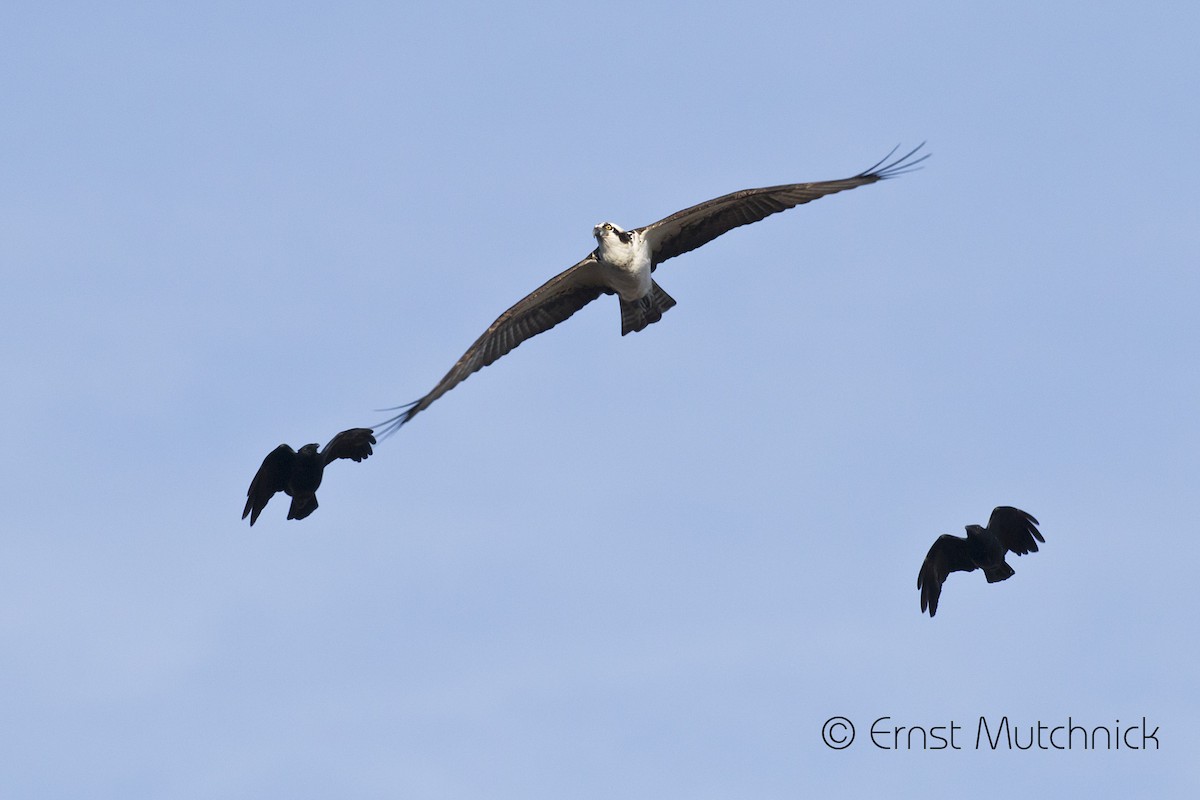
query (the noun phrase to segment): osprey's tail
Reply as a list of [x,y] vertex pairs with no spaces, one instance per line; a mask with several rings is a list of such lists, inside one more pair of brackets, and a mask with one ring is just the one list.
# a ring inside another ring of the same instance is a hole
[[999,582],[1007,579],[1016,573],[1011,566],[1002,561],[999,565],[984,568],[985,577],[989,583]]
[[634,302],[630,302],[620,299],[622,325],[622,335],[643,330],[649,325],[660,320],[665,312],[676,304],[675,300],[668,295],[656,282],[652,281],[651,290],[642,298]]

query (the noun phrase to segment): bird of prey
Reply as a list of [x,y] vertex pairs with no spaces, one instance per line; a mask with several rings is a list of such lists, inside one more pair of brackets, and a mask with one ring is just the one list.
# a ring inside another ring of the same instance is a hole
[[918,574],[917,585],[921,593],[921,611],[928,610],[931,617],[935,616],[943,583],[951,572],[983,569],[986,579],[990,583],[1006,580],[1014,574],[1014,569],[1005,562],[1005,555],[1010,551],[1019,555],[1038,551],[1037,542],[1046,542],[1037,528],[1038,521],[1028,513],[1010,506],[999,506],[992,511],[987,527],[966,525],[967,538],[948,535],[941,535],[930,548]]
[[304,519],[319,507],[315,493],[321,483],[325,467],[334,460],[346,458],[359,462],[373,454],[372,445],[377,442],[370,428],[352,428],[336,434],[320,452],[316,443],[307,444],[296,451],[286,444],[281,444],[266,456],[250,485],[242,518],[249,516],[252,526],[273,495],[281,491],[292,497],[287,519]]
[[383,422],[383,436],[393,433],[473,373],[489,365],[529,339],[554,327],[603,294],[618,295],[623,335],[645,329],[677,303],[650,277],[660,263],[693,250],[737,227],[757,222],[768,216],[825,196],[901,175],[928,158],[928,154],[914,158],[923,145],[890,162],[895,150],[871,167],[851,177],[838,180],[782,185],[734,192],[685,209],[644,227],[626,230],[609,221],[594,226],[593,235],[599,245],[581,261],[551,279],[499,316],[478,338],[431,391],[412,403],[394,407],[402,413]]

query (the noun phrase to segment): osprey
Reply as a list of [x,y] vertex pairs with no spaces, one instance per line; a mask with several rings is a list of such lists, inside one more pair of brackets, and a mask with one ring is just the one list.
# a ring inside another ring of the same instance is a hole
[[931,619],[936,613],[942,585],[950,573],[956,571],[972,571],[981,567],[989,583],[1004,581],[1016,573],[1005,561],[1006,552],[1012,552],[1021,555],[1038,551],[1037,542],[1046,542],[1037,528],[1038,521],[1028,513],[1014,507],[1002,506],[994,508],[986,528],[976,525],[966,525],[967,538],[948,535],[941,535],[931,547],[919,571],[917,585],[921,593],[921,611],[928,609]]
[[372,445],[376,443],[372,429],[354,428],[337,433],[321,452],[316,443],[306,444],[296,451],[286,444],[282,444],[266,456],[248,489],[247,499],[242,518],[249,516],[251,527],[271,498],[281,490],[293,498],[287,519],[304,519],[319,507],[315,493],[322,481],[324,468],[335,459],[349,458],[356,462],[366,459],[373,453]]
[[892,153],[863,172],[846,179],[784,185],[738,191],[692,206],[644,227],[626,230],[609,221],[592,228],[598,246],[584,259],[553,278],[507,310],[494,321],[429,393],[410,404],[394,407],[402,413],[384,422],[382,436],[390,435],[476,371],[495,362],[523,342],[554,327],[603,294],[618,295],[623,335],[643,330],[677,303],[651,277],[660,263],[700,247],[736,227],[760,221],[770,215],[831,194],[878,182],[908,172],[929,156],[914,157],[921,145],[889,164]]

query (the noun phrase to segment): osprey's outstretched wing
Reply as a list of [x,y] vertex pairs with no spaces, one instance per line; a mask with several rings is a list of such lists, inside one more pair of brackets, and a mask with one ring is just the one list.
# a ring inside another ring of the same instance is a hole
[[666,260],[698,248],[734,228],[760,221],[770,215],[825,196],[894,177],[909,171],[928,158],[929,154],[913,159],[923,144],[896,160],[886,163],[893,153],[866,170],[848,179],[784,185],[738,191],[707,201],[675,213],[659,221],[638,229],[652,248],[652,268]]
[[430,392],[413,403],[397,408],[401,413],[383,422],[381,438],[392,434],[439,398],[477,371],[491,364],[527,340],[554,327],[603,294],[613,292],[604,283],[594,253],[547,282],[500,315],[468,349]]

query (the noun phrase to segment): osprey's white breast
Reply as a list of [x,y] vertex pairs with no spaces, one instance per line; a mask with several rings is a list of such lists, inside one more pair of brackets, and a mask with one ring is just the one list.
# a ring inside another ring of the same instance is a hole
[[[651,254],[649,245],[638,231],[627,233],[609,223],[604,223],[594,227],[594,235],[598,241],[597,258],[604,270],[607,284],[619,294],[622,299],[631,302],[643,297],[651,290]],[[630,241],[622,241],[622,233]]]

